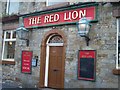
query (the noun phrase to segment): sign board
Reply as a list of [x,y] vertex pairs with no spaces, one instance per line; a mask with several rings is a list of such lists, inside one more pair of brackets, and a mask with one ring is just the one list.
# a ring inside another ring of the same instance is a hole
[[32,61],[32,66],[35,67],[37,66],[37,61],[39,61],[35,58],[33,58]]
[[33,55],[32,51],[22,51],[22,57],[21,70],[22,73],[31,73],[31,69],[32,57],[32,53]]
[[25,28],[29,28],[37,26],[38,27],[42,26],[40,27],[42,27],[50,25],[62,24],[69,23],[78,22],[80,18],[81,19],[83,17],[88,17],[89,20],[94,20],[96,19],[95,15],[96,11],[96,7],[94,6],[90,6],[92,7],[87,7],[81,8],[70,10],[55,12],[47,14],[42,14],[34,16],[29,16],[24,18],[23,21],[24,19],[24,24]]
[[90,80],[95,81],[95,76],[96,68],[95,70],[96,66],[96,51],[94,50],[81,50],[79,51],[78,64],[78,79],[86,80]]

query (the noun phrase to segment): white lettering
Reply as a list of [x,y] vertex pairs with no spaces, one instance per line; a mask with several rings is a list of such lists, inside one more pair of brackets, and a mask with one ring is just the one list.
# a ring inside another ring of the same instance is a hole
[[30,18],[29,21],[29,25],[38,24],[42,23],[41,22],[41,17],[36,17],[34,18]]
[[37,24],[40,24],[41,22],[41,17],[38,17],[37,20]]
[[30,18],[29,21],[29,25],[33,24],[32,23],[32,18]]
[[72,14],[72,19],[77,19],[78,15],[78,12],[77,11],[73,11]]
[[44,21],[44,23],[49,22],[49,16],[45,16]]
[[71,20],[71,12],[68,12],[68,14],[64,13],[64,20]]
[[[31,25],[43,23],[47,23],[56,22],[60,20],[60,18],[61,18],[63,17],[60,17],[60,15],[56,13],[57,14],[49,14],[44,16],[44,18],[41,18],[41,16],[37,16],[35,17],[29,18],[29,25]],[[64,18],[63,16],[64,21],[71,21],[69,20],[73,21],[71,20],[77,20],[75,19],[81,18],[86,16],[86,12],[88,11],[84,10],[78,10],[80,11],[73,10],[75,11],[63,12]],[[44,20],[41,20],[42,19]],[[61,19],[61,20],[62,20],[63,19]],[[43,22],[42,23],[42,21],[43,21]]]
[[44,23],[53,22],[55,22],[59,20],[59,14],[50,14],[52,15],[47,16],[49,15],[45,16],[44,21]]
[[37,23],[37,19],[35,18],[32,19],[32,24],[36,24]]
[[86,10],[82,11],[81,9],[79,12],[79,18],[85,17],[86,15]]
[[54,15],[52,13],[49,18],[49,22],[53,22],[54,20]]
[[55,22],[59,20],[59,14],[55,14],[54,16],[54,20]]

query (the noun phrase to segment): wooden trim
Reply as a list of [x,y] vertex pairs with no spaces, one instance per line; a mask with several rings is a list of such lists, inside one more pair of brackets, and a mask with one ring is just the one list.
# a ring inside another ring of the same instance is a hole
[[120,75],[120,69],[114,69],[113,68],[112,73],[116,75]]
[[2,64],[2,60],[0,60],[0,66]]
[[66,42],[66,37],[63,32],[57,29],[53,29],[53,30],[48,31],[44,36],[42,40],[42,44],[40,45],[45,46],[46,46],[47,39],[48,39],[50,35],[55,34],[61,35],[63,39],[64,43],[65,46]]
[[61,37],[62,37],[64,42],[63,47],[63,60],[64,60],[62,64],[63,66],[62,67],[62,71],[63,71],[62,75],[63,81],[62,79],[62,84],[61,88],[64,88],[64,79],[65,65],[65,58],[66,44],[67,42],[66,37],[63,32],[57,29],[53,29],[53,30],[48,31],[45,35],[42,40],[41,48],[41,52],[40,61],[41,59],[40,63],[41,61],[40,66],[40,81],[39,79],[40,83],[39,81],[39,87],[44,87],[44,82],[45,74],[45,70],[46,56],[46,43],[50,35],[55,34],[61,35]]
[[13,15],[11,16],[7,16],[2,18],[2,22],[4,23],[9,21],[18,20],[19,20],[19,16],[17,15]]
[[14,24],[12,25],[5,25],[2,27],[4,31],[5,30],[10,30],[18,28],[19,25],[18,24]]
[[4,64],[8,64],[15,65],[15,61],[2,61],[2,66]]
[[116,9],[114,10],[113,11],[113,17],[120,17],[120,9]]

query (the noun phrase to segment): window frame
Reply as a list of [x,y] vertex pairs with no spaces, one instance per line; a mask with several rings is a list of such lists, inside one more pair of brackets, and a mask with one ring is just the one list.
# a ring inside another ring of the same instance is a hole
[[[5,42],[11,41],[14,42],[15,41],[16,43],[16,38],[13,38],[13,32],[16,30],[8,30],[10,31],[6,30],[8,31],[4,31],[3,35],[4,33],[3,42],[2,48],[3,46],[2,51],[2,61],[14,61],[16,59],[6,59],[8,58],[4,59],[5,46]],[[6,33],[9,32],[10,32],[10,39],[6,39]]]
[[7,3],[6,8],[6,14],[10,15],[14,14],[18,14],[19,13],[18,9],[19,11],[19,5],[18,8],[17,12],[13,11],[12,12],[11,14],[11,8],[10,10],[11,4],[11,2],[20,3],[17,1],[6,0],[8,1],[5,3]]
[[117,18],[117,43],[116,47],[117,45],[116,50],[116,69],[120,69],[120,67],[118,63],[119,58],[117,57],[119,57],[118,54],[119,56],[118,51],[118,39],[120,35],[120,30],[119,29],[120,25],[119,21],[120,23],[120,18]]
[[7,0],[7,5],[6,10],[6,14],[9,14],[9,12],[10,0]]
[[50,1],[49,3],[49,0],[46,0],[46,6],[51,6],[59,4],[66,2],[65,0],[54,4],[49,5]]

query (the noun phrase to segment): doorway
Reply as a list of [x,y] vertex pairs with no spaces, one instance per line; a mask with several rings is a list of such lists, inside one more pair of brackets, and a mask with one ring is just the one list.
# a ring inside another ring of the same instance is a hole
[[65,40],[64,40],[63,36],[58,33],[54,33],[52,34],[51,34],[48,36],[47,37],[45,44],[43,44],[43,47],[42,45],[41,50],[44,50],[45,52],[42,51],[41,54],[42,55],[41,58],[40,75],[40,87],[58,88],[64,88],[64,76],[65,60],[65,43],[64,45]]

